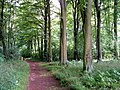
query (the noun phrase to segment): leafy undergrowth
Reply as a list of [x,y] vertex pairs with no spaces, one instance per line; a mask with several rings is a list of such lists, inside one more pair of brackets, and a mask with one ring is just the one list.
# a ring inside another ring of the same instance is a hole
[[23,61],[18,60],[14,61],[16,60],[9,60],[11,61],[4,62],[0,62],[0,90],[25,90],[27,89],[28,79],[28,74],[29,68],[27,63]]
[[82,69],[82,64],[80,63],[69,64],[66,66],[60,66],[57,62],[55,63],[51,63],[45,64],[42,66],[48,67],[49,70],[53,72],[53,73],[56,78],[56,79],[60,80],[61,84],[65,86],[67,86],[72,90],[120,90],[120,62],[116,61],[109,61],[111,62],[106,62],[94,63],[94,69],[93,73],[89,75],[87,74],[83,74]]

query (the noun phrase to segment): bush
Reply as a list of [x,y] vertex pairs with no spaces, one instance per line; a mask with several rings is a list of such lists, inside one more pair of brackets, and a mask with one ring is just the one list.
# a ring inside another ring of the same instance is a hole
[[6,61],[5,60],[4,56],[1,52],[0,54],[0,62]]
[[28,77],[28,73],[29,69],[28,71],[29,68],[27,64],[28,63],[26,63],[22,61],[16,60],[17,61],[13,60],[12,60],[5,62],[1,62],[0,65],[0,77],[1,75],[0,80],[0,90],[25,90],[27,89]]
[[71,64],[72,62],[69,64],[71,65],[60,66],[59,64],[55,63],[54,63],[51,65],[49,64],[45,66],[48,67],[53,73],[56,78],[59,79],[62,85],[67,86],[72,90],[119,90],[120,88],[120,62],[118,61],[110,61],[112,62],[107,62],[95,63],[94,67],[95,69],[92,74],[88,75],[89,74],[84,74],[82,71],[82,63],[77,63]]
[[11,48],[7,50],[7,53],[8,57],[7,55],[8,59],[15,59],[15,60],[19,58],[20,55],[19,50],[18,50],[15,48]]
[[53,61],[58,61],[59,59],[59,48],[53,48],[52,51],[53,57]]
[[22,57],[27,58],[31,57],[32,55],[32,51],[29,49],[22,49],[21,54]]
[[0,53],[3,53],[3,47],[0,46]]

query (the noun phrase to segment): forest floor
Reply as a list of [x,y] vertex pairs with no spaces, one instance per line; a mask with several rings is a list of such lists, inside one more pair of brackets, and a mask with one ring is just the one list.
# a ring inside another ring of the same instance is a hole
[[43,63],[44,62],[37,62],[27,61],[29,64],[30,69],[29,74],[29,82],[28,89],[26,90],[69,90],[66,88],[61,86],[58,80],[55,79],[51,73],[51,72],[48,71],[47,68],[45,68],[41,66]]

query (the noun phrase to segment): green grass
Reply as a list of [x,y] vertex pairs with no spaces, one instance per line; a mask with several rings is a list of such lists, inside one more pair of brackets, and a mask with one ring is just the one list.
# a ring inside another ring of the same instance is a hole
[[0,90],[25,90],[27,89],[28,81],[29,68],[27,63],[23,61],[18,60],[14,61],[16,60],[9,60],[11,61],[4,62],[0,62],[0,77],[1,75],[0,80]]
[[79,63],[67,65],[65,66],[60,66],[57,62],[53,63],[48,63],[43,65],[43,66],[48,68],[53,74],[56,78],[56,79],[60,80],[60,81],[63,86],[67,86],[68,87],[72,90],[119,90],[120,88],[120,62],[116,61],[105,61],[107,62],[94,63],[94,69],[93,73],[89,75],[87,74],[83,74],[82,69],[82,64]]

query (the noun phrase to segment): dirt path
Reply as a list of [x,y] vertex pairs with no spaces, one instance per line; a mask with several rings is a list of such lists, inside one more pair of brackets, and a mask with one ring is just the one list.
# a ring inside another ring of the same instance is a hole
[[52,75],[46,68],[40,67],[40,63],[41,64],[43,63],[34,62],[28,61],[30,62],[26,61],[29,63],[30,68],[29,83],[28,90],[68,90],[68,89],[61,87],[60,84]]

